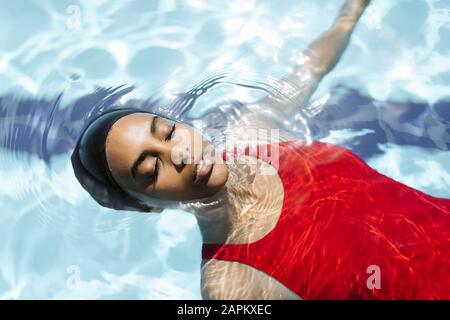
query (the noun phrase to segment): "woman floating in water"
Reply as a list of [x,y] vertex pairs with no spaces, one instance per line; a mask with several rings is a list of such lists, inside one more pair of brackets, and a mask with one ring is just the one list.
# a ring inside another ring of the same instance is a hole
[[[348,42],[352,31],[369,1],[349,0],[330,29],[308,47],[304,54],[306,59],[292,74],[283,79],[287,83],[302,82],[302,90],[290,92],[290,103],[285,103],[274,94],[243,108],[239,120],[227,129],[227,146],[240,142],[252,132],[258,132],[257,141],[251,140],[246,147],[217,149],[191,126],[133,108],[123,108],[107,112],[95,119],[82,134],[71,157],[77,177],[85,189],[102,205],[116,209],[160,212],[165,208],[180,208],[195,213],[203,239],[202,258],[202,296],[207,299],[450,299],[450,200],[433,197],[395,181],[375,171],[349,150],[330,144],[302,141],[274,131],[267,119],[267,114],[290,114],[308,101],[320,80],[335,66]],[[258,134],[266,129],[265,139]]]

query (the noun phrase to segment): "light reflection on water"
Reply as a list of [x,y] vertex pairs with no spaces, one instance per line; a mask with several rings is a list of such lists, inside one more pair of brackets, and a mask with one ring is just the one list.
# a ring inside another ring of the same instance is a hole
[[[280,84],[273,80],[286,73],[300,58],[303,47],[327,27],[337,12],[340,2],[320,1],[291,1],[284,3],[247,1],[244,7],[237,2],[169,1],[124,1],[112,3],[104,1],[71,1],[39,2],[15,1],[1,3],[0,26],[4,31],[0,36],[1,149],[0,196],[2,211],[0,218],[0,298],[199,298],[200,237],[194,218],[181,212],[171,210],[159,216],[135,213],[115,212],[99,207],[84,191],[74,178],[69,160],[69,152],[88,112],[99,100],[110,106],[112,92],[101,89],[92,94],[96,86],[110,87],[126,84],[136,84],[136,89],[128,93],[120,100],[188,122],[206,113],[206,125],[223,128],[223,117],[234,118],[238,104],[234,101],[248,102],[253,101]],[[309,135],[349,147],[379,170],[396,179],[436,196],[449,197],[449,103],[444,101],[450,91],[448,43],[442,40],[449,36],[450,20],[447,1],[379,2],[362,20],[341,63],[323,82],[316,96],[319,102],[295,116],[276,121],[291,120],[283,128],[298,137]],[[67,26],[69,5],[79,6],[81,16],[80,30],[72,30]],[[75,289],[67,285],[68,278],[67,267],[77,265],[81,272],[81,286]],[[174,103],[190,101],[188,95],[174,96],[181,92],[189,93],[190,87],[196,103]],[[215,107],[225,102],[232,106],[224,112]],[[158,104],[154,100],[141,102],[150,97],[161,97]],[[313,113],[324,105],[328,112]],[[403,12],[416,17],[407,20]],[[210,86],[206,92],[196,90]]]

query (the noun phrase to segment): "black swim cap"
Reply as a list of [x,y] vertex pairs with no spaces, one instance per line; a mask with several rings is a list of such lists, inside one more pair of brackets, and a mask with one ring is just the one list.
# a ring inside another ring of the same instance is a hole
[[117,109],[106,112],[92,121],[83,132],[80,137],[71,158],[73,168],[74,168],[75,175],[85,190],[89,192],[94,199],[101,205],[110,208],[120,210],[145,211],[152,211],[153,208],[141,203],[132,197],[119,186],[113,177],[107,163],[105,148],[106,140],[109,132],[114,123],[124,116],[135,113],[144,111],[134,108],[125,108],[121,109]]

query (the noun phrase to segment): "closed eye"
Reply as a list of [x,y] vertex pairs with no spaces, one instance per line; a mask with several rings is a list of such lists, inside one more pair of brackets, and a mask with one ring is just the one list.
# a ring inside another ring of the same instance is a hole
[[167,136],[166,135],[165,141],[167,141],[171,140],[174,133],[176,129],[176,125],[174,123],[170,131]]
[[157,182],[159,174],[160,162],[161,161],[159,157],[157,155],[156,157],[153,172],[147,174],[145,179],[147,187],[148,186],[153,185]]
[[160,160],[161,159],[157,158],[155,164],[154,172],[152,176],[151,175],[152,183],[155,183],[158,177],[159,164]]
[[161,161],[157,155],[156,157],[151,153],[147,151],[144,151],[136,160],[133,164],[130,171],[131,171],[131,175],[135,181],[137,176],[139,167],[148,157],[154,157],[157,158],[155,160],[154,169],[152,173],[149,173],[148,178],[149,184],[154,183],[157,181],[160,162]]

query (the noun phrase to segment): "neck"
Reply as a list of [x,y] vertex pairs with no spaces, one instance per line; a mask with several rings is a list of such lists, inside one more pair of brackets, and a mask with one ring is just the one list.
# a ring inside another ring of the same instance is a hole
[[193,202],[184,203],[181,208],[184,210],[193,213],[197,220],[202,237],[203,243],[215,243],[219,244],[226,243],[229,236],[231,228],[230,203],[230,198],[229,189],[226,185],[214,195],[210,197],[199,199]]
[[217,193],[212,196],[188,202],[182,204],[181,209],[193,213],[197,220],[202,237],[203,243],[223,244],[232,241],[239,221],[240,204],[240,200],[250,197],[247,189],[248,183],[242,179],[245,174],[240,166],[234,165],[230,165],[228,178],[226,183]]

